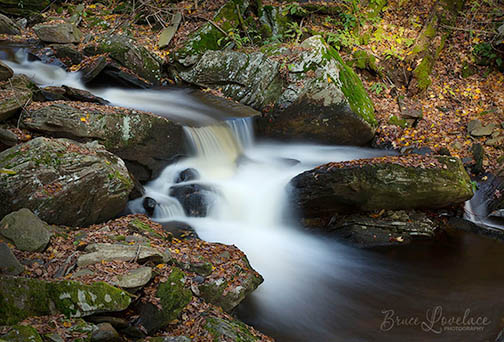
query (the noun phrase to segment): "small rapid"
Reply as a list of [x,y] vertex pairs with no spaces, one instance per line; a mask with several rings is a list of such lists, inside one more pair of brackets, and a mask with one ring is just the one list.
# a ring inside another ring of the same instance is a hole
[[[457,232],[451,233],[440,240],[422,242],[404,248],[361,250],[343,245],[328,234],[306,231],[296,224],[295,213],[289,208],[288,185],[291,178],[304,171],[324,163],[385,155],[384,151],[354,147],[326,146],[298,143],[277,143],[255,142],[252,121],[211,102],[187,89],[134,90],[113,88],[88,89],[82,84],[79,73],[68,73],[59,68],[28,60],[22,48],[14,57],[10,56],[6,63],[17,73],[24,73],[40,86],[68,86],[88,90],[115,105],[150,111],[186,125],[184,130],[192,150],[187,156],[166,167],[159,177],[145,185],[145,197],[129,202],[130,212],[145,213],[142,201],[148,196],[157,202],[151,217],[162,223],[176,221],[190,224],[203,240],[235,245],[245,252],[252,265],[264,278],[264,283],[237,308],[238,317],[281,342],[400,341],[483,341],[495,338],[502,318],[502,288],[495,285],[504,282],[504,250],[501,243],[474,235]],[[422,321],[433,307],[441,307],[446,317],[461,316],[467,308],[475,315],[488,317],[493,324],[482,331],[452,331],[441,335],[413,326],[398,325],[383,331],[384,311],[394,310],[398,317],[405,319],[417,317]],[[196,186],[204,193],[205,216],[197,217],[188,215],[187,209],[173,193],[173,187]],[[197,177],[179,177],[185,170],[196,170]]]

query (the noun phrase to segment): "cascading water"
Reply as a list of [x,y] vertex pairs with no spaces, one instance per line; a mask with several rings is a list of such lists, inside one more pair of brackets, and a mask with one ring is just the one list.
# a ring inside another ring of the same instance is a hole
[[[502,288],[495,285],[504,280],[504,269],[501,264],[504,257],[504,250],[498,242],[467,234],[455,233],[445,240],[422,243],[405,248],[366,251],[348,247],[324,235],[304,231],[289,220],[290,215],[286,187],[290,179],[303,171],[324,163],[383,155],[383,151],[351,147],[336,147],[301,144],[258,144],[254,142],[250,119],[236,119],[223,121],[230,116],[197,99],[187,90],[144,90],[103,89],[91,91],[115,104],[153,112],[190,125],[185,131],[194,148],[192,155],[167,167],[158,178],[146,185],[146,195],[157,200],[152,218],[161,222],[182,221],[189,223],[202,239],[236,245],[245,252],[254,268],[264,276],[265,281],[238,309],[238,316],[281,342],[398,341],[489,341],[496,337],[502,315]],[[386,331],[382,329],[384,310],[394,310],[398,317],[405,319],[417,317],[424,322],[427,311],[438,305],[447,317],[463,315],[467,308],[478,315],[488,317],[493,323],[482,331],[452,331],[441,335],[423,330],[418,326],[396,326]],[[41,85],[66,85],[84,89],[78,74],[65,72],[59,68],[25,60],[20,52],[16,60],[7,62],[17,73],[25,73]],[[208,208],[204,217],[187,216],[185,207],[171,193],[172,188],[182,186],[193,186],[202,189]],[[131,211],[143,213],[142,198],[129,203]],[[189,169],[196,169],[198,176],[180,180],[180,173]]]

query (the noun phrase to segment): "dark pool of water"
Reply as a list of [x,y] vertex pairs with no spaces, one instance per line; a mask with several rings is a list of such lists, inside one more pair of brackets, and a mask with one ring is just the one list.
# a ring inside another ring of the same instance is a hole
[[[343,247],[336,241],[330,241],[337,249],[344,248],[349,269],[357,265],[354,276],[348,276],[350,269],[345,272],[335,269],[336,276],[318,279],[312,291],[323,293],[324,303],[313,303],[324,306],[314,314],[300,312],[292,314],[297,318],[305,316],[305,322],[288,317],[271,320],[261,315],[261,309],[256,307],[253,296],[240,305],[238,312],[240,318],[280,342],[314,341],[323,342],[356,341],[454,341],[493,341],[504,326],[504,242],[490,239],[473,234],[457,231],[449,231],[438,240],[422,242],[402,247],[369,251]],[[462,321],[465,313],[467,318],[459,323],[447,322],[443,325],[443,318],[460,317]],[[480,320],[474,324],[468,324],[471,318]],[[343,279],[338,274],[346,275]]]

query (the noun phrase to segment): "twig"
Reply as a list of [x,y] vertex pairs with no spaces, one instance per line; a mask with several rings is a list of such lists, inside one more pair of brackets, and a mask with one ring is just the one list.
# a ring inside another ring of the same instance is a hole
[[484,33],[486,34],[495,35],[498,33],[483,30],[469,29],[465,28],[461,28],[445,25],[443,23],[442,27],[445,28],[453,30],[468,32]]

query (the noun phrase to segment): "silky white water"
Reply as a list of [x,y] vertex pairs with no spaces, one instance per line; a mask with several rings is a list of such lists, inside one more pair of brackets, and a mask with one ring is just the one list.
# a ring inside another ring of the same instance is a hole
[[[502,288],[495,285],[504,280],[502,244],[470,235],[453,236],[446,242],[415,248],[392,249],[377,253],[347,247],[323,235],[305,231],[293,222],[288,200],[288,181],[295,176],[322,163],[383,155],[383,151],[350,147],[323,146],[303,144],[255,143],[250,120],[240,119],[222,121],[228,113],[218,113],[206,104],[198,102],[187,90],[131,90],[110,88],[89,90],[114,104],[153,112],[184,123],[192,123],[185,130],[194,150],[188,157],[168,166],[159,177],[146,185],[146,195],[158,201],[153,218],[161,222],[175,220],[189,223],[202,239],[236,245],[245,252],[252,265],[264,278],[264,282],[238,309],[238,316],[282,342],[397,341],[423,342],[433,340],[452,341],[494,340],[502,314]],[[452,315],[460,315],[467,308],[490,318],[494,324],[483,332],[471,335],[467,332],[454,332],[440,336],[425,333],[417,327],[405,328],[398,327],[386,333],[380,330],[384,310],[393,309],[402,317],[422,316],[436,304]],[[194,167],[201,177],[193,182],[213,188],[207,218],[187,217],[177,199],[168,195],[180,171]],[[27,61],[23,50],[16,60],[6,61],[15,72],[26,74],[39,85],[68,86],[85,89],[77,73],[68,73],[57,67]],[[134,212],[143,212],[141,199],[129,203]]]

